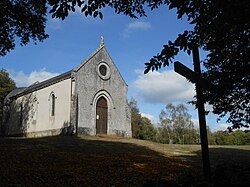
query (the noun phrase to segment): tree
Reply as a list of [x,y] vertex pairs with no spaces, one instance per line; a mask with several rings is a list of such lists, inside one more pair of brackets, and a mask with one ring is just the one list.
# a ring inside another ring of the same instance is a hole
[[250,133],[246,131],[247,132],[245,132],[241,130],[237,130],[229,133],[228,131],[219,131],[212,133],[211,134],[212,138],[215,139],[215,143],[218,145],[250,145]]
[[186,128],[184,130],[183,140],[183,144],[196,144],[200,143],[200,135],[198,129],[195,129],[192,124],[192,127]]
[[139,129],[139,138],[145,140],[156,141],[156,130],[154,126],[152,125],[151,120],[146,117],[142,117],[141,120],[139,127],[140,131]]
[[216,145],[216,139],[214,135],[214,133],[212,133],[209,127],[210,126],[207,126],[207,130],[208,142],[209,145]]
[[[178,19],[186,19],[194,26],[192,30],[187,30],[179,34],[177,38],[173,41],[169,41],[163,47],[162,51],[149,60],[146,64],[145,73],[156,70],[167,66],[174,61],[174,57],[181,51],[190,54],[195,45],[207,51],[207,56],[202,62],[206,69],[203,73],[203,78],[210,82],[214,89],[205,89],[205,100],[213,106],[213,112],[219,115],[219,119],[229,114],[228,122],[233,123],[233,128],[245,127],[249,127],[250,119],[250,89],[249,85],[250,77],[248,71],[250,64],[249,57],[250,49],[249,45],[250,41],[250,22],[249,15],[250,5],[249,0],[217,0],[213,1],[207,0],[139,0],[135,1],[129,0],[105,0],[101,1],[87,0],[47,0],[47,5],[51,8],[49,12],[56,18],[65,19],[68,15],[70,11],[75,11],[78,6],[85,16],[103,17],[101,10],[105,7],[111,7],[118,14],[122,13],[133,18],[140,16],[146,16],[146,9],[154,10],[163,5],[176,10]],[[0,5],[5,11],[1,11],[1,28],[0,32],[1,40],[1,55],[5,55],[7,51],[15,47],[13,36],[24,38],[23,44],[26,44],[30,38],[41,41],[47,37],[44,31],[46,6],[46,0],[41,1],[29,0],[3,0]],[[21,16],[16,16],[18,11],[14,7],[21,8]]]
[[3,69],[1,70],[0,71],[0,128],[2,129],[3,112],[4,102],[5,97],[13,90],[16,88],[15,82],[9,77],[9,73],[5,70]]
[[[21,45],[25,45],[29,43],[31,39],[35,41],[42,41],[48,37],[48,36],[45,32],[46,18],[46,14],[47,10],[46,5],[46,0],[1,0],[0,3],[1,10],[0,13],[0,56],[6,55],[9,51],[14,49],[17,41],[19,41]],[[21,40],[17,40],[18,37]]]
[[188,114],[186,106],[182,104],[175,106],[172,104],[167,104],[165,108],[165,110],[162,110],[159,116],[160,119],[160,123],[162,127],[161,131],[162,131],[169,136],[168,137],[169,143],[177,143],[182,144],[186,143],[190,144],[192,143],[196,143],[197,135],[197,131],[194,130],[193,123],[191,120],[191,116],[192,115]]
[[[171,114],[168,114],[166,111],[162,110],[159,116],[160,120],[160,124],[161,126],[158,130],[159,135],[158,138],[161,144],[162,143],[167,143],[172,144],[173,142],[174,137],[173,126],[171,118]],[[165,137],[168,137],[168,141],[167,142]],[[166,107],[167,109],[167,106]]]
[[250,63],[249,59],[250,49],[249,45],[250,41],[250,22],[248,18],[250,7],[249,1],[245,0],[241,1],[233,0],[211,1],[203,1],[199,0],[195,1],[167,1],[169,4],[169,8],[176,8],[179,19],[186,15],[191,24],[194,24],[194,29],[191,31],[185,31],[177,37],[175,41],[170,41],[164,47],[162,51],[154,57],[147,63],[145,72],[167,66],[174,61],[174,56],[176,56],[181,49],[190,54],[194,46],[197,45],[209,53],[203,63],[207,70],[203,75],[207,82],[211,83],[214,88],[205,90],[205,98],[208,103],[213,106],[213,112],[219,115],[219,119],[229,114],[228,122],[233,124],[232,128],[249,127],[250,119],[250,89],[249,85],[250,77],[248,70],[250,67]]
[[[69,15],[69,11],[74,12],[77,7],[81,9],[82,13],[86,16],[90,16],[104,18],[100,10],[107,6],[113,8],[117,14],[122,13],[129,16],[134,18],[136,17],[136,13],[140,16],[146,16],[145,12],[140,4],[146,3],[145,0],[141,1],[117,0],[104,0],[100,1],[88,0],[1,0],[0,3],[1,10],[0,13],[0,56],[3,56],[15,48],[16,43],[19,42],[16,38],[20,38],[20,45],[25,45],[27,44],[32,40],[41,42],[48,38],[48,34],[45,33],[47,10],[47,8],[52,15],[52,18],[59,18],[63,20]],[[152,4],[158,4],[157,2]]]
[[165,144],[171,144],[173,143],[170,134],[169,129],[168,129],[164,126],[159,127],[157,128],[156,141],[157,142]]
[[131,109],[131,119],[132,133],[132,137],[134,138],[138,138],[140,128],[139,126],[141,122],[142,118],[138,107],[137,105],[137,101],[133,98],[132,97],[129,103],[129,105]]

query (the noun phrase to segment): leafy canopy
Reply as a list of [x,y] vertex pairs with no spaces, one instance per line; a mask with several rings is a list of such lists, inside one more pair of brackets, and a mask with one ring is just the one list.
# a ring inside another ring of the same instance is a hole
[[133,98],[131,98],[131,99],[128,104],[129,104],[129,106],[131,110],[131,121],[132,133],[132,137],[134,138],[138,138],[139,136],[140,126],[141,120],[142,122],[142,117],[140,113],[139,109],[137,105],[137,101]]
[[13,90],[16,88],[15,82],[9,77],[9,73],[6,70],[2,69],[0,71],[0,126],[2,122],[4,102],[5,97]]
[[37,41],[42,41],[49,36],[45,33],[46,15],[47,10],[46,5],[46,0],[1,0],[0,3],[1,10],[0,13],[0,56],[6,55],[7,53],[15,48],[15,43],[17,43],[19,38],[20,45],[24,45],[29,44],[30,40]]
[[102,9],[106,7],[110,7],[118,14],[122,13],[133,18],[142,16],[146,16],[146,9],[154,10],[163,5],[176,10],[178,19],[186,19],[195,27],[191,30],[187,30],[179,34],[177,38],[173,41],[169,41],[163,47],[162,51],[153,57],[146,64],[145,73],[156,70],[167,66],[174,61],[174,57],[181,51],[191,54],[194,45],[198,45],[202,49],[207,51],[207,57],[202,62],[206,69],[203,73],[203,77],[213,85],[215,89],[209,89],[205,90],[206,101],[213,106],[213,112],[219,115],[219,119],[229,114],[228,122],[233,123],[233,128],[245,127],[249,127],[250,119],[250,77],[249,70],[250,64],[249,60],[250,40],[250,22],[249,15],[250,5],[249,0],[145,0],[42,0],[38,1],[34,0],[1,0],[0,7],[4,7],[0,13],[0,56],[6,55],[11,50],[15,48],[15,36],[21,39],[20,43],[25,46],[32,39],[35,41],[42,41],[48,37],[45,31],[46,15],[48,6],[53,18],[65,19],[68,15],[70,11],[75,11],[77,6],[85,16],[90,16],[103,18]]
[[[194,125],[191,119],[191,115],[189,114],[186,106],[182,104],[176,105],[176,106],[170,103],[165,106],[165,108],[161,112],[159,116],[160,125],[162,129],[159,133],[159,137],[162,141],[164,137],[168,137],[168,143],[177,143],[182,144],[187,143],[189,144],[196,143],[196,130],[194,129]],[[166,144],[166,140],[165,139],[165,142],[161,142]]]
[[146,117],[142,117],[141,120],[140,124],[139,125],[139,135],[138,135],[140,139],[154,141],[156,141],[156,134],[157,132],[155,128],[151,122],[151,120]]

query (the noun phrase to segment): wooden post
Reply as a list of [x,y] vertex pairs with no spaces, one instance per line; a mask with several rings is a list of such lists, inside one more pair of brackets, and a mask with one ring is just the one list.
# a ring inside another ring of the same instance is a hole
[[206,87],[206,89],[215,89],[211,84],[202,79],[201,72],[199,55],[198,46],[195,46],[192,51],[193,55],[194,68],[194,72],[179,62],[175,62],[174,65],[174,71],[178,73],[186,78],[196,85],[196,90],[197,104],[199,120],[200,135],[201,145],[202,156],[203,166],[203,170],[204,176],[206,181],[209,182],[211,181],[211,173],[210,168],[209,151],[208,146],[207,131],[206,124],[205,111],[204,104],[203,91],[203,87]]
[[201,147],[203,164],[203,168],[204,176],[207,182],[210,182],[211,180],[210,162],[209,157],[208,141],[207,137],[207,133],[206,122],[205,113],[204,102],[202,85],[201,80],[201,72],[199,55],[198,46],[195,46],[192,51],[193,53],[194,72],[195,72],[198,77],[200,77],[200,79],[197,79],[196,84],[197,104],[199,120],[200,135],[201,143]]

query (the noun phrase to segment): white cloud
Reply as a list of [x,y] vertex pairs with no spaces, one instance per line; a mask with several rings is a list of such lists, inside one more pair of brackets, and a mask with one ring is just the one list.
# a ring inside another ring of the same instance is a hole
[[[219,131],[223,131],[227,130],[227,129],[230,125],[231,124],[223,123],[217,124],[216,126],[214,125],[209,124],[208,120],[207,123],[207,127],[209,127],[210,131],[213,132]],[[192,120],[194,124],[194,128],[199,129],[199,119],[192,119]]]
[[138,76],[137,80],[133,83],[133,86],[137,89],[138,93],[143,100],[148,103],[158,103],[166,105],[164,104],[175,102],[187,102],[193,99],[193,97],[195,94],[194,85],[190,83],[184,78],[176,73],[172,70],[169,70],[161,72],[153,71],[155,72],[150,72],[146,75],[136,70],[136,72]]
[[150,119],[151,123],[155,125],[157,125],[159,122],[158,118],[157,118],[154,116],[150,114],[142,113],[141,114],[142,117],[148,117],[146,118]]
[[231,124],[222,123],[220,124],[218,124],[218,125],[211,128],[212,133],[213,132],[218,131],[223,131],[227,130],[227,129],[230,125]]
[[196,129],[200,128],[199,127],[199,119],[196,119],[194,118],[190,120],[193,122],[195,130]]
[[[218,124],[218,125],[211,128],[212,133],[213,132],[220,131],[224,131],[229,130],[227,128],[231,126],[232,126],[232,124],[224,123],[220,123],[222,124]],[[249,128],[243,128],[245,127],[238,129],[233,129],[236,130],[240,130],[244,131],[245,130],[249,130]]]
[[13,79],[16,83],[17,87],[25,87],[30,85],[38,81],[41,82],[48,79],[53,77],[59,75],[59,73],[52,73],[45,70],[47,69],[44,68],[39,71],[34,71],[29,74],[26,74],[22,71],[20,71],[16,73],[11,73],[12,80]]
[[126,27],[123,33],[123,37],[127,38],[128,37],[132,34],[130,33],[132,33],[137,30],[146,30],[151,28],[151,24],[149,22],[139,21],[136,21],[129,23]]
[[151,28],[151,24],[148,22],[139,21],[135,21],[130,23],[129,23],[127,27],[129,29],[147,29]]

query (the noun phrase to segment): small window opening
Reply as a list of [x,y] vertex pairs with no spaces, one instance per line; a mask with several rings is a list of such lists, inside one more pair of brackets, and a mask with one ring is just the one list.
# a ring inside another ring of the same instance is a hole
[[53,94],[51,94],[51,116],[55,116],[55,95]]
[[101,65],[99,68],[100,73],[102,76],[106,76],[107,72],[107,67],[105,65]]

